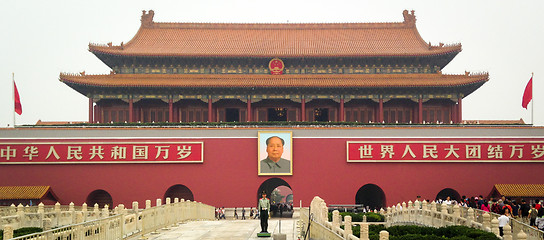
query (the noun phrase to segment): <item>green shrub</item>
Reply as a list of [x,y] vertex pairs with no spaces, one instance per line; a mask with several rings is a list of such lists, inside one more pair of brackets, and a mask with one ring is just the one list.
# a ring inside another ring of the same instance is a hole
[[[362,222],[363,220],[363,216],[366,216],[367,220],[367,222],[384,222],[385,217],[382,215],[378,213],[368,212],[370,213],[360,213],[344,212],[340,212],[340,217],[341,215],[343,220],[345,216],[351,216],[352,218],[352,222]],[[332,221],[332,212],[328,212],[328,217],[329,221]]]
[[[43,230],[42,228],[34,227],[24,227],[26,228],[21,228],[14,230],[14,234],[13,232],[14,237],[17,237],[31,234],[39,232],[42,232]],[[3,230],[0,230],[0,240],[4,239],[3,238]]]
[[390,238],[392,240],[413,240],[417,239],[428,240],[468,240],[472,239],[485,240],[497,240],[498,238],[492,233],[477,229],[471,228],[464,226],[451,226],[439,228],[416,226],[393,226],[385,229],[382,225],[376,226],[371,225],[369,228],[369,238],[372,240],[379,240],[379,233],[381,230],[385,230],[389,232]]

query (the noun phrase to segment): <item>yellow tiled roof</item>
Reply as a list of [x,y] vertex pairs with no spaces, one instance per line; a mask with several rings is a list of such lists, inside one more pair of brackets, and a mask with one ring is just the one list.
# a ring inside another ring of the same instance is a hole
[[494,188],[502,195],[512,197],[543,197],[544,195],[544,184],[495,184]]
[[113,87],[224,87],[232,88],[233,87],[302,87],[313,88],[324,87],[339,88],[362,87],[445,87],[460,86],[481,83],[488,81],[489,74],[461,75],[448,75],[438,73],[434,74],[290,74],[278,75],[256,74],[123,74],[101,75],[86,75],[60,74],[60,82],[92,86]]
[[50,186],[0,186],[0,200],[9,199],[40,199],[50,190]]
[[461,52],[461,44],[446,45],[442,44],[435,46],[423,40],[418,31],[415,24],[415,15],[404,12],[404,22],[382,23],[317,23],[281,24],[201,23],[159,23],[152,20],[153,16],[144,14],[142,18],[142,26],[134,37],[128,43],[117,46],[109,45],[89,44],[89,51],[96,53],[127,56],[178,56],[201,57],[335,57],[412,56],[430,56]]

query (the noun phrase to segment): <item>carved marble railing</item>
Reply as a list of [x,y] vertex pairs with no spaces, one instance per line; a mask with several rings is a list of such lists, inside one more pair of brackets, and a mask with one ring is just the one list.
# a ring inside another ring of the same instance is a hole
[[16,238],[14,239],[51,239],[50,237],[57,239],[119,239],[128,237],[137,234],[144,235],[177,223],[190,220],[214,220],[215,216],[215,212],[214,207],[200,203],[175,199],[173,204],[168,197],[165,204],[161,204],[161,199],[157,199],[156,206],[151,207],[151,201],[147,199],[145,209],[138,209],[138,202],[133,203],[132,209],[126,209],[122,203],[111,212],[107,208],[99,209],[97,205],[92,211],[87,211],[86,206],[82,206],[81,211],[76,211],[72,204],[68,207],[68,211],[61,211],[60,204],[55,205],[55,211],[46,213],[44,212],[45,207],[41,205],[37,213],[29,212],[24,212],[24,207],[17,208],[16,215],[1,217],[2,227],[4,230],[4,239],[9,239],[13,237],[13,230],[23,227],[40,227],[44,229],[44,232]]
[[[426,201],[420,202],[416,200],[415,202],[402,203],[392,207],[388,207],[385,214],[386,218],[387,226],[417,224],[435,227],[440,227],[456,225],[461,225],[479,229],[493,233],[499,236],[498,219],[499,215],[475,209],[465,207],[461,207],[457,205],[439,204],[435,202],[428,204]],[[510,224],[504,227],[504,239],[512,239],[516,240],[529,239],[543,239],[544,232],[530,226],[515,219],[511,218]]]
[[[387,227],[397,225],[420,225],[436,227],[441,227],[457,225],[461,225],[492,232],[500,238],[498,225],[497,214],[472,209],[455,205],[438,204],[434,202],[430,203],[417,201],[399,204],[395,206],[387,208],[386,212],[383,208],[378,212],[385,216],[385,222],[376,223],[364,222],[352,222],[351,216],[345,216],[343,220],[338,211],[333,211],[332,222],[328,222],[328,209],[325,202],[320,197],[314,197],[309,208],[301,209],[300,214],[300,219],[303,224],[301,228],[303,235],[307,234],[309,228],[310,238],[317,239],[361,239],[368,240],[369,224],[383,224]],[[502,239],[508,240],[543,239],[544,233],[515,219],[510,219],[510,224],[504,227],[504,235]],[[359,237],[353,235],[351,228],[354,225],[360,225],[361,228]],[[390,237],[386,230],[380,232],[380,240],[386,240]],[[344,229],[340,228],[344,225]]]

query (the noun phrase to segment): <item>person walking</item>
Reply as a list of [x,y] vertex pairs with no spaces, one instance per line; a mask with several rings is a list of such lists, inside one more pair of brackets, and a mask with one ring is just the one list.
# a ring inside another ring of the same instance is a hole
[[498,218],[499,226],[499,231],[501,238],[504,234],[503,229],[506,224],[509,224],[510,211],[509,208],[504,208],[503,210],[503,214]]
[[257,208],[259,213],[260,213],[261,225],[261,229],[262,229],[261,233],[267,233],[269,213],[270,209],[270,200],[266,197],[267,193],[263,191],[262,194],[262,198],[260,199],[259,200]]
[[244,220],[246,219],[245,216],[246,211],[245,208],[242,208],[242,215],[241,219]]

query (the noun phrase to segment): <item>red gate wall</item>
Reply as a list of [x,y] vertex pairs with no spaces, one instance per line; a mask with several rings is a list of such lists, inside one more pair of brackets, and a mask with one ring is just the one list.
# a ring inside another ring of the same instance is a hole
[[418,194],[424,199],[434,199],[437,193],[445,188],[451,188],[466,196],[487,195],[495,183],[517,183],[521,184],[542,183],[539,177],[544,170],[544,163],[518,163],[510,162],[488,163],[471,162],[465,163],[438,162],[424,163],[399,162],[379,163],[354,163],[346,161],[346,141],[360,141],[361,138],[299,138],[293,137],[293,176],[257,176],[257,138],[183,138],[184,141],[204,141],[204,163],[120,164],[38,164],[0,165],[0,185],[50,185],[63,204],[73,202],[78,205],[82,204],[90,192],[102,188],[112,196],[114,205],[122,203],[129,207],[135,199],[143,206],[145,200],[150,199],[154,203],[156,198],[162,198],[169,187],[178,184],[186,185],[193,193],[195,200],[201,202],[220,207],[254,206],[259,186],[266,180],[275,177],[285,180],[293,190],[295,207],[301,201],[306,207],[314,196],[321,196],[328,204],[354,204],[356,194],[359,188],[369,183],[377,185],[384,191],[388,206],[403,201],[414,200]]

